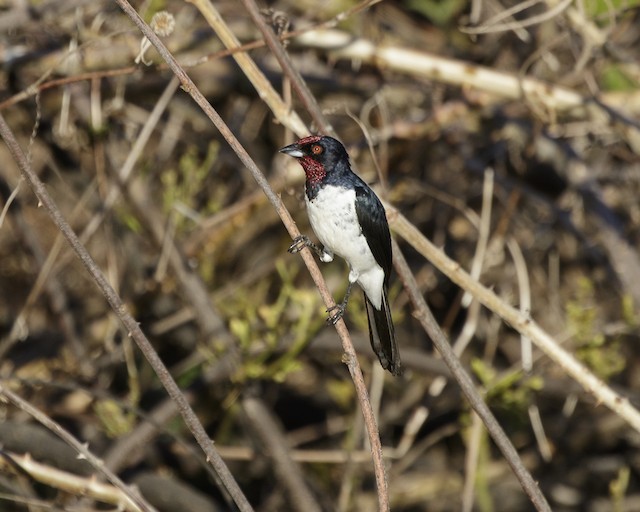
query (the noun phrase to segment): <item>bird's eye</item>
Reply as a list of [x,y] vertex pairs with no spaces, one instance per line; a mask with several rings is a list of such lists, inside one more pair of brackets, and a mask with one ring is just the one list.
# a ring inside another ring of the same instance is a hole
[[316,144],[311,147],[311,151],[313,155],[319,155],[323,153],[324,149],[321,145],[317,144]]

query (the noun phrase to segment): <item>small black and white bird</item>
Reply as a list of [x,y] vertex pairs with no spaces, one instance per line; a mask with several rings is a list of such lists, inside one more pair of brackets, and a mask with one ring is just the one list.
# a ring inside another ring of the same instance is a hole
[[328,319],[334,324],[344,314],[353,284],[357,282],[364,291],[369,327],[371,344],[382,366],[394,375],[401,375],[402,369],[388,299],[388,287],[392,264],[391,238],[385,211],[379,199],[369,186],[352,171],[347,153],[343,145],[332,137],[315,135],[301,139],[279,151],[296,158],[306,173],[305,200],[311,227],[323,246],[322,250],[305,236],[298,237],[288,250],[293,253],[300,251],[303,247],[311,247],[323,262],[331,262],[335,254],[346,260],[350,268],[348,289],[343,300]]

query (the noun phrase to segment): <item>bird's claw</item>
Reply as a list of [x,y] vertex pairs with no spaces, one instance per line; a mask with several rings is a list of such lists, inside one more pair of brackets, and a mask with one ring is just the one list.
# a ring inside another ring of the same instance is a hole
[[346,307],[346,304],[343,303],[332,306],[326,310],[330,314],[326,321],[330,325],[335,325],[344,315]]
[[293,242],[288,249],[288,253],[294,254],[300,252],[303,248],[312,246],[311,240],[305,235],[300,235],[293,240]]

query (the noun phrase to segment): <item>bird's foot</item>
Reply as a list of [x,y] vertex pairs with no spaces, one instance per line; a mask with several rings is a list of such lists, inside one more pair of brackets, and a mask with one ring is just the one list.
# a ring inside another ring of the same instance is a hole
[[288,249],[288,252],[292,254],[296,254],[306,247],[310,248],[312,250],[320,257],[322,257],[322,250],[315,244],[310,240],[308,236],[304,235],[300,235],[293,240],[293,242]]
[[326,321],[330,325],[335,325],[344,315],[346,309],[347,303],[344,301],[339,304],[337,304],[327,309],[327,312],[330,314]]
[[313,244],[309,238],[305,235],[300,235],[293,240],[293,242],[288,249],[288,253],[294,254],[299,252],[305,247],[307,247]]
[[353,284],[350,281],[343,299],[340,303],[333,306],[327,309],[327,313],[331,313],[327,319],[327,324],[334,325],[343,317],[347,307],[348,302],[351,292]]

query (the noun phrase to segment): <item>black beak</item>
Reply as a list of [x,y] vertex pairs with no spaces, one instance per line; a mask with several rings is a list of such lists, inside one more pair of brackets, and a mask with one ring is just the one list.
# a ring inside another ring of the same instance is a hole
[[278,151],[280,152],[295,158],[301,158],[305,155],[304,154],[297,143],[296,143],[289,145],[282,148]]

